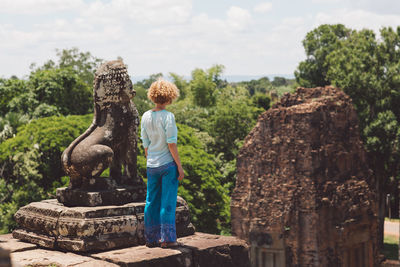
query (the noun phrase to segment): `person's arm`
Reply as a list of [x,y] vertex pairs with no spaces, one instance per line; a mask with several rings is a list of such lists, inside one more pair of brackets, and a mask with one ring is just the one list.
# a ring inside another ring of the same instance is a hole
[[147,147],[145,149],[144,147],[145,154],[146,159],[147,158],[148,152],[148,147]]
[[179,174],[178,179],[180,182],[184,177],[184,172],[181,163],[176,143],[168,143],[168,147],[174,160],[177,165]]

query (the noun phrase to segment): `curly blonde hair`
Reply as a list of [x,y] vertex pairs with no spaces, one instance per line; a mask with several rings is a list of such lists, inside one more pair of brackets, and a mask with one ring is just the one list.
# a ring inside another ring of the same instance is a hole
[[179,97],[179,91],[177,87],[172,83],[161,79],[158,80],[152,83],[148,91],[147,96],[153,103],[160,104],[170,103],[174,100]]

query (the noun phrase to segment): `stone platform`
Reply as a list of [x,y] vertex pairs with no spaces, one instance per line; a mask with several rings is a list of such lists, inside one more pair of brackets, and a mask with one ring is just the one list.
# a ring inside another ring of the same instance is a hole
[[[29,242],[40,246],[46,248],[80,252],[109,250],[114,248],[141,245],[144,245],[144,210],[145,202],[139,202],[129,203],[122,205],[87,207],[67,207],[60,203],[55,199],[51,199],[38,202],[34,202],[19,209],[15,216],[19,228],[13,231],[13,237],[20,240]],[[194,226],[190,223],[189,208],[187,204],[182,198],[178,197],[176,212],[176,222],[177,236],[180,237],[190,235],[194,233]]]
[[0,246],[11,251],[11,259],[14,266],[75,266],[79,267],[86,266],[117,266],[154,267],[158,266],[171,267],[209,267],[213,266],[226,267],[249,267],[248,246],[244,241],[234,237],[220,236],[201,233],[196,233],[193,235],[177,239],[183,245],[173,249],[149,248],[142,246],[131,247],[120,249],[116,249],[105,252],[87,253],[82,253],[78,254],[70,252],[64,252],[40,248],[34,245],[13,239],[11,235],[0,235]]

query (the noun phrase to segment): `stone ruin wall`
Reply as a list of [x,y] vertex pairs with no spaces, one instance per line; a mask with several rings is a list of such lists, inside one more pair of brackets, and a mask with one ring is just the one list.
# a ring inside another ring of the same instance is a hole
[[237,160],[237,179],[231,202],[232,222],[232,232],[241,238],[265,247],[281,249],[287,266],[357,266],[358,257],[368,257],[370,267],[377,258],[377,219],[373,177],[367,166],[367,159],[359,134],[357,115],[348,96],[339,89],[331,87],[319,88],[298,88],[294,94],[286,94],[281,101],[260,116],[255,127],[246,138]]

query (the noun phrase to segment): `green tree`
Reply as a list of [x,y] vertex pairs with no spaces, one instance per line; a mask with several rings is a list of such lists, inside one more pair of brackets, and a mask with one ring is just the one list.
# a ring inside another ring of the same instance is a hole
[[[91,111],[93,107],[92,92],[92,88],[87,85],[71,68],[55,68],[57,69],[39,70],[31,73],[29,80],[29,87],[38,103],[54,106],[62,115],[75,114],[86,114]],[[31,107],[29,111],[33,111],[38,107]]]
[[179,99],[181,100],[185,98],[187,96],[189,84],[184,78],[184,77],[179,75],[175,73],[170,72],[169,74],[172,79],[172,82],[176,85],[179,90],[180,94]]
[[217,154],[222,153],[224,154],[223,158],[228,161],[233,160],[236,156],[239,148],[238,141],[243,140],[254,126],[258,116],[263,110],[264,110],[253,105],[247,91],[242,87],[232,87],[228,86],[222,90],[218,97],[218,101],[213,113],[209,119],[209,134],[215,138],[215,150]]
[[153,107],[153,103],[147,98],[147,91],[144,87],[140,86],[142,85],[134,84],[134,89],[136,92],[136,94],[132,101],[133,101],[140,115],[141,115],[146,111],[152,108]]
[[36,183],[46,191],[51,190],[53,181],[59,181],[64,174],[61,168],[60,156],[63,151],[72,141],[88,128],[92,120],[92,114],[82,116],[77,116],[59,117],[55,116],[34,120],[27,124],[22,126],[14,137],[7,140],[0,144],[0,166],[4,166],[2,177],[7,182],[20,179],[13,170],[15,166],[13,159],[17,153],[22,153],[36,149],[40,152],[40,157],[37,161],[37,172],[43,177]]
[[138,86],[140,86],[145,89],[147,89],[146,90],[150,88],[151,84],[161,78],[163,78],[163,74],[161,73],[157,73],[155,74],[151,74],[148,79],[144,79],[141,81],[136,82],[137,87]]
[[69,68],[73,70],[80,78],[84,82],[89,86],[92,87],[94,78],[94,74],[97,68],[104,60],[94,57],[90,52],[81,52],[78,48],[74,47],[70,49],[56,49],[56,54],[58,58],[57,63],[52,60],[49,60],[40,67],[36,69],[36,64],[32,63],[31,68],[35,71],[39,70],[60,69]]
[[257,107],[262,108],[265,110],[269,109],[271,101],[270,97],[265,94],[261,93],[255,93],[257,94],[253,95],[251,99],[252,99],[253,105]]
[[266,93],[272,88],[271,83],[268,77],[263,77],[257,80],[246,81],[237,83],[237,86],[244,86],[248,91],[250,95],[251,96],[252,96],[257,93]]
[[271,84],[276,87],[281,86],[287,86],[289,83],[287,79],[283,77],[277,77],[279,76],[275,77],[274,76],[273,82],[272,80]]
[[3,116],[9,112],[10,110],[9,104],[12,100],[14,98],[22,94],[27,92],[27,83],[25,80],[21,80],[16,78],[11,78],[9,79],[0,79],[0,116]]
[[307,56],[306,60],[301,62],[300,63],[295,73],[296,80],[300,86],[310,87],[330,85],[331,83],[327,78],[328,66],[326,60],[326,58],[329,54],[340,46],[340,42],[348,37],[350,33],[350,29],[341,24],[331,25],[324,24],[320,26],[308,33],[303,41],[303,45]]
[[216,102],[216,94],[217,94],[216,90],[223,87],[226,83],[220,79],[222,73],[224,69],[224,65],[216,65],[206,70],[198,69],[192,70],[192,79],[190,83],[190,89],[192,93],[193,97],[194,104],[203,107],[207,107],[214,106]]
[[29,121],[29,116],[20,114],[21,113],[8,112],[4,117],[0,117],[0,143],[13,136],[17,133],[17,128],[25,124]]

